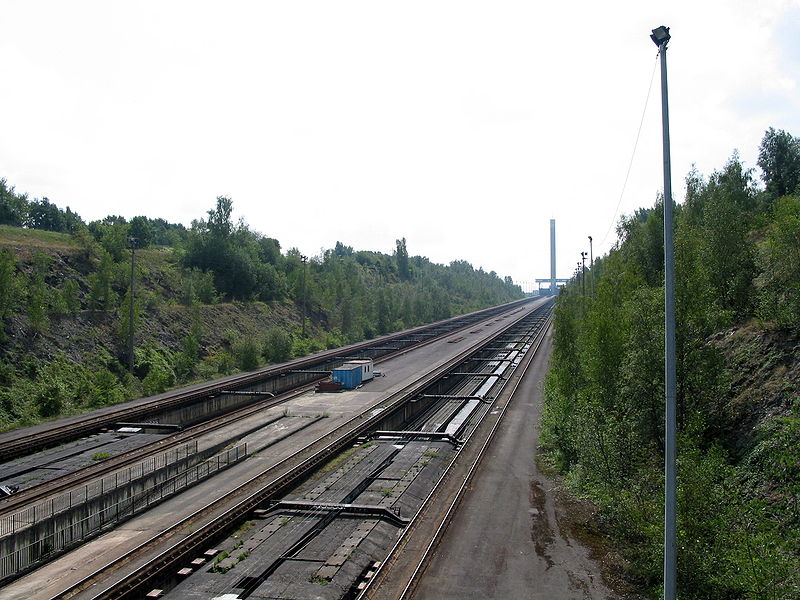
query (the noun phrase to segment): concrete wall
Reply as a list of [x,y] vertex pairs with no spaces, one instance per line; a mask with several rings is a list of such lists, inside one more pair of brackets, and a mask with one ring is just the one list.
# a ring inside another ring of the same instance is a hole
[[[241,445],[212,456],[216,449],[182,454],[176,452],[170,457],[148,459],[125,471],[133,477],[116,477],[117,485],[110,485],[114,476],[103,478],[110,483],[103,485],[101,493],[92,496],[87,487],[86,494],[66,494],[28,508],[3,519],[5,529],[10,532],[0,538],[0,582],[7,580],[99,533],[110,526],[120,522],[179,492],[246,457],[246,445]],[[63,496],[70,496],[71,505],[64,502]]]

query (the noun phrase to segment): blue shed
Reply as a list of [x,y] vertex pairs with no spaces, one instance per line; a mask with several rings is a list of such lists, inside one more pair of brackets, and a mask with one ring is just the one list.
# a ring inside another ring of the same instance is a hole
[[345,363],[339,367],[333,369],[331,379],[333,381],[342,383],[343,389],[354,389],[363,382],[373,378],[373,360],[358,360]]

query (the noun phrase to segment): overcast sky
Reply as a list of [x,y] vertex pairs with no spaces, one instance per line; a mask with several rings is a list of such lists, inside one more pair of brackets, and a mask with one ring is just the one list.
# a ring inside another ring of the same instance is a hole
[[356,248],[392,252],[397,238],[406,237],[409,253],[444,263],[461,258],[522,283],[549,276],[549,218],[557,219],[558,276],[569,276],[593,235],[595,256],[605,253],[614,242],[616,218],[653,203],[662,186],[660,90],[657,72],[626,191],[621,194],[656,61],[650,30],[662,24],[672,29],[668,55],[674,198],[683,201],[685,176],[693,163],[706,175],[722,167],[736,148],[746,166],[756,168],[758,143],[769,126],[800,136],[800,0],[674,0],[670,2],[409,1],[153,2],[0,0],[0,175],[19,191],[76,210],[87,222],[111,214],[157,217],[186,224],[205,215],[220,194],[233,198],[235,214],[256,230],[313,256],[341,241]]

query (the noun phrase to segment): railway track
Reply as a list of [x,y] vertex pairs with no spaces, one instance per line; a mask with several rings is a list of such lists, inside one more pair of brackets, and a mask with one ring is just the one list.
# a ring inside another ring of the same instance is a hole
[[[382,402],[379,411],[374,410],[355,416],[335,430],[316,439],[218,499],[209,503],[183,518],[155,537],[141,544],[102,569],[53,597],[110,598],[136,597],[136,592],[143,584],[161,576],[175,564],[221,536],[238,521],[265,502],[278,496],[334,455],[377,426],[385,416],[412,398],[421,397],[427,386],[456,366],[464,364],[483,344],[474,344],[418,381],[407,385]],[[514,308],[498,321],[518,312],[521,308]],[[488,346],[501,335],[502,331],[489,338]],[[403,354],[411,349],[406,347],[393,352]],[[249,408],[256,412],[262,409],[254,405]],[[513,323],[509,318],[509,325],[502,328],[505,332]],[[150,556],[143,564],[142,553]],[[187,528],[194,530],[190,536],[185,534]],[[98,581],[111,582],[101,586]],[[109,576],[112,571],[121,575]],[[452,333],[451,328],[445,335]],[[272,401],[263,404],[271,405]]]
[[[514,374],[514,380],[506,396],[506,400],[491,426],[482,438],[469,438],[453,458],[446,472],[424,501],[382,563],[358,593],[356,600],[381,600],[385,598],[404,600],[410,597],[419,578],[431,556],[436,550],[443,534],[451,522],[505,415],[510,402],[544,338],[552,321],[552,314],[548,314],[545,325],[539,329],[520,367]],[[401,553],[410,553],[409,540],[417,531],[426,528],[430,531],[422,532],[420,537],[429,539],[411,562],[412,570],[395,577],[395,581],[386,583],[392,575],[392,569]],[[464,472],[455,490],[445,485],[463,455],[464,462],[460,469]],[[433,514],[432,506],[437,503],[446,505],[444,509],[439,507],[439,516]],[[442,494],[447,494],[447,498],[441,498]]]
[[[57,597],[103,599],[140,597],[147,591],[143,588],[166,575],[175,565],[188,562],[191,557],[199,555],[254,510],[283,493],[314,469],[376,427],[388,412],[420,394],[435,381],[460,364],[477,350],[471,346],[435,371],[395,393],[386,401],[384,410],[371,416],[358,415],[337,430],[312,442],[279,465],[267,470],[230,493],[226,499],[210,503],[175,524],[170,531],[164,532],[165,536],[179,537],[174,534],[188,526],[194,529],[193,535],[175,541],[143,563],[139,562],[133,571],[114,576],[102,586],[98,582],[98,574],[88,577]],[[151,540],[132,550],[114,565],[108,565],[106,573],[113,570],[118,573],[120,562],[131,564],[138,554],[151,548],[156,540]],[[499,337],[501,333],[492,337],[489,342]]]
[[[417,344],[468,326],[478,321],[510,311],[530,300],[526,299],[460,316],[344,347],[327,351],[292,361],[199,384],[147,398],[97,410],[87,414],[63,419],[42,425],[0,434],[0,462],[6,462],[14,458],[80,438],[120,422],[144,421],[168,410],[196,402],[227,390],[235,391],[254,387],[272,379],[284,376],[293,371],[321,369],[329,370],[343,357],[355,354],[378,358],[396,351],[406,350]],[[314,378],[306,378],[308,383]]]
[[[262,399],[209,420],[189,427],[174,434],[125,453],[53,479],[41,484],[20,490],[14,495],[0,498],[0,517],[18,510],[25,506],[85,484],[145,459],[157,453],[161,453],[259,412],[284,403],[308,391],[320,377],[316,375],[310,383],[302,383],[269,399]],[[308,369],[312,366],[319,365],[321,360],[326,364],[343,354],[367,350],[377,344],[385,348],[388,339],[382,338],[369,344],[359,344],[343,349],[338,349],[310,359],[292,362],[272,368],[263,369],[255,374],[246,374],[214,382],[202,390],[178,391],[171,397],[147,403],[151,415],[178,404],[199,401],[209,396],[233,389],[256,385],[265,379],[290,370]],[[478,319],[489,318],[496,313],[493,308],[488,316],[482,311],[423,328],[419,328],[401,333],[405,338],[445,327],[446,331],[396,350],[387,350],[385,354],[375,359],[376,365],[406,351],[426,345],[451,334],[457,323],[459,329],[472,326]],[[102,415],[102,422],[94,418],[88,419],[79,426],[81,432],[96,431],[99,422],[105,427],[129,418],[142,417],[142,413],[124,409],[110,415]],[[14,440],[5,444],[0,444],[0,456],[13,454],[20,448]],[[62,441],[73,437],[69,432],[72,425],[67,424],[54,430],[54,434]],[[31,436],[23,436],[19,441],[26,440]],[[389,339],[403,339],[392,335]],[[30,447],[26,441],[24,447]]]

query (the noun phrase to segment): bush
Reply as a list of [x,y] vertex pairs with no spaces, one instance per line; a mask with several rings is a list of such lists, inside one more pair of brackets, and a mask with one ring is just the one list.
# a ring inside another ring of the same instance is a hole
[[90,274],[88,278],[90,288],[89,297],[89,308],[93,310],[108,310],[116,306],[118,298],[117,294],[112,290],[112,285],[115,274],[113,260],[109,253],[101,250],[101,254],[100,261],[95,272]]
[[17,306],[21,292],[21,286],[19,278],[16,273],[16,262],[13,254],[6,250],[0,250],[0,341],[4,336],[3,325],[2,321],[13,313]]
[[74,279],[67,279],[62,283],[61,294],[61,303],[65,312],[72,314],[77,313],[80,309],[79,287],[77,283]]
[[236,362],[233,355],[224,351],[222,351],[213,358],[217,365],[217,372],[221,375],[230,375],[234,371]]
[[110,370],[105,369],[94,372],[91,378],[90,389],[90,394],[88,399],[88,403],[90,407],[96,408],[118,403],[123,401],[128,397],[125,389],[118,378]]
[[759,314],[764,318],[786,326],[796,327],[800,319],[800,198],[786,197],[780,199],[776,204],[773,223],[768,232],[766,241],[760,247],[758,263],[762,270],[755,284],[759,289]]
[[205,304],[212,304],[218,302],[218,295],[214,283],[213,273],[210,271],[203,271],[197,267],[185,270],[183,278],[183,295],[181,300],[184,305],[191,305],[198,302]]
[[40,416],[44,418],[50,418],[59,416],[64,408],[66,394],[63,385],[57,380],[49,379],[36,385],[36,393],[34,401]]
[[267,332],[265,336],[263,354],[266,360],[271,363],[283,362],[290,359],[292,354],[292,337],[283,329],[276,327],[272,327]]
[[145,396],[150,396],[162,393],[174,384],[175,380],[174,372],[166,365],[159,365],[152,366],[145,377],[142,381],[143,392]]
[[193,331],[183,339],[181,350],[175,357],[175,364],[174,369],[177,379],[182,380],[187,380],[191,375],[200,359],[200,339],[197,331]]
[[232,352],[240,369],[244,371],[249,371],[259,367],[259,360],[260,350],[255,340],[251,337],[247,336],[239,339],[233,345]]
[[164,392],[176,382],[175,372],[172,367],[175,360],[171,353],[165,348],[148,342],[143,346],[135,350],[136,358],[135,372],[145,374],[142,380],[142,392],[147,396]]

